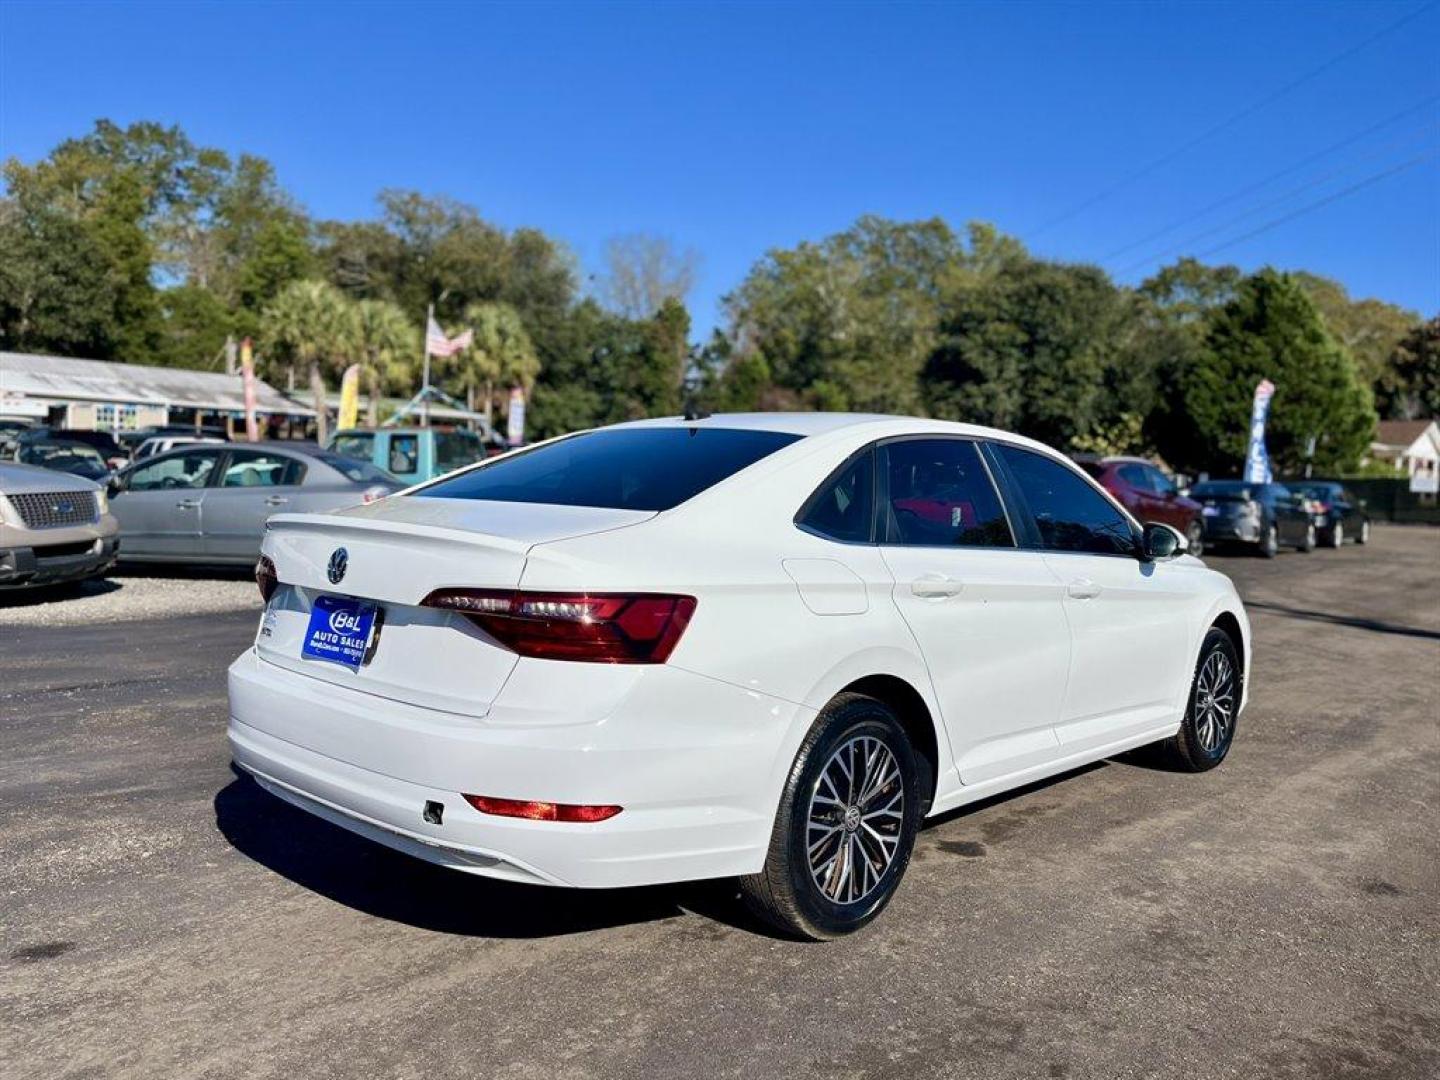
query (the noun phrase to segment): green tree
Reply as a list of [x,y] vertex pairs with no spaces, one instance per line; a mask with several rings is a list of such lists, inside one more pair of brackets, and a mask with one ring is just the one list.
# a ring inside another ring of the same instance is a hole
[[[88,354],[148,363],[206,364],[210,357],[179,346],[197,333],[195,319],[215,306],[199,299],[194,291],[173,297],[162,295],[176,285],[205,291],[231,315],[235,330],[251,332],[259,310],[284,283],[308,273],[308,222],[278,187],[270,163],[248,154],[235,161],[218,149],[197,146],[178,128],[143,121],[123,127],[102,119],[83,137],[62,142],[34,166],[11,160],[5,166],[6,186],[14,202],[31,214],[44,213],[78,223],[91,236],[90,248],[107,281],[106,309],[91,316],[109,327]],[[165,321],[171,316],[191,320],[170,328]],[[84,312],[64,316],[64,321],[86,321]],[[68,302],[69,290],[61,290],[57,299]],[[202,322],[215,323],[209,311]]]
[[937,343],[924,370],[927,404],[935,416],[1009,428],[1064,448],[1107,418],[1106,380],[1122,359],[1117,343],[1127,310],[1120,293],[1099,268],[1030,260],[1012,263],[955,293],[940,324]]
[[367,389],[367,423],[371,428],[379,424],[379,400],[382,395],[397,388],[415,386],[415,369],[420,360],[422,345],[422,334],[398,306],[388,301],[365,299],[354,304],[352,316],[354,343],[360,356]]
[[507,303],[483,302],[470,305],[465,312],[465,321],[474,334],[472,346],[463,351],[452,364],[453,374],[465,393],[468,408],[474,410],[479,398],[487,423],[492,420],[496,388],[519,386],[529,392],[540,370],[540,363],[530,338],[517,312]]
[[9,350],[103,358],[114,356],[117,333],[114,285],[92,227],[85,221],[46,205],[36,206],[30,199],[14,198],[0,202],[0,342]]
[[235,315],[209,290],[197,285],[183,284],[160,292],[158,297],[162,319],[162,344],[154,360],[168,366],[193,368],[218,367],[227,337],[237,332]]
[[1395,347],[1387,363],[1388,370],[1392,373],[1393,381],[1382,385],[1381,393],[1386,417],[1398,419],[1440,418],[1440,314],[1426,322],[1416,325]]
[[678,303],[648,320],[630,320],[605,311],[594,300],[585,299],[551,329],[551,350],[534,391],[526,422],[538,438],[594,426],[674,412],[678,409],[677,367],[682,355],[689,356],[684,344],[689,317]]
[[307,369],[317,420],[317,440],[324,444],[328,431],[326,396],[326,377],[337,378],[352,357],[360,353],[354,305],[329,283],[308,280],[293,283],[285,287],[261,316],[260,343],[268,372],[288,368],[291,376],[287,381],[293,385],[293,370],[297,366]]
[[1376,299],[1352,300],[1343,285],[1331,279],[1301,271],[1291,275],[1307,293],[1319,311],[1330,334],[1352,354],[1362,380],[1379,394],[1389,392],[1395,384],[1389,363],[1399,342],[1421,322],[1418,314]]
[[869,410],[914,411],[920,406],[919,374],[931,350],[942,301],[957,280],[974,270],[958,237],[941,219],[904,223],[866,216],[849,229],[818,242],[768,253],[726,300],[737,357],[762,354],[776,384],[817,404]]
[[1268,268],[1239,282],[1233,299],[1207,316],[1202,346],[1195,363],[1182,373],[1179,388],[1184,403],[1161,451],[1174,465],[1231,476],[1241,470],[1248,443],[1250,411],[1255,385],[1268,377],[1276,387],[1267,427],[1267,445],[1278,471],[1293,473],[1303,468],[1308,440],[1315,438],[1314,467],[1328,472],[1353,466],[1368,447],[1376,421],[1370,390],[1365,386],[1348,351],[1331,336],[1313,302],[1292,276]]

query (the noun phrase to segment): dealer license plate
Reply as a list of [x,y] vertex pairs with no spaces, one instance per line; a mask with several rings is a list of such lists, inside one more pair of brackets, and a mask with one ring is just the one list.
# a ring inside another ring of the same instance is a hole
[[364,662],[375,629],[377,604],[341,597],[323,595],[315,598],[301,650],[301,658],[335,663],[357,672]]

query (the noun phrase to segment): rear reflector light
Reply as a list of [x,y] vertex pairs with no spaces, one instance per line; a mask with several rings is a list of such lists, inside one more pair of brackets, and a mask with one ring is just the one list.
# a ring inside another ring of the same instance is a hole
[[605,820],[619,814],[623,808],[617,805],[586,805],[494,798],[463,793],[463,798],[480,812],[493,815],[522,818],[532,820],[589,823]]
[[254,573],[256,582],[263,599],[267,604],[278,586],[278,572],[272,560],[266,556],[262,555],[257,562]]
[[665,663],[680,639],[696,607],[695,597],[653,594],[574,594],[456,589],[435,590],[422,601],[423,606],[457,611],[514,652],[527,657],[602,663]]

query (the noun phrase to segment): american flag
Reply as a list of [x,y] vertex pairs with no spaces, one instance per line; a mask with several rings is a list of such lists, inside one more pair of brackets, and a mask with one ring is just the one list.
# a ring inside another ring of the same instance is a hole
[[432,314],[428,321],[425,346],[427,356],[450,357],[471,345],[473,340],[473,330],[469,329],[453,338],[447,338]]

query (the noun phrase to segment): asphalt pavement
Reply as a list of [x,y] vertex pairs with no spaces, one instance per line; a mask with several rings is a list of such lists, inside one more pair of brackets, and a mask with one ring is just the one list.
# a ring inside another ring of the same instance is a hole
[[822,945],[779,940],[748,920],[724,883],[593,893],[514,886],[454,874],[379,848],[277,801],[231,771],[224,739],[224,668],[254,634],[254,608],[53,627],[0,611],[0,1078],[47,1077],[776,1077],[1417,1078],[1440,1076],[1440,529],[1376,528],[1372,545],[1262,559],[1214,557],[1245,595],[1257,637],[1253,695],[1228,762],[1200,777],[1160,771],[1138,758],[1107,762],[951,815],[925,829],[901,892],[879,923],[856,937]]

